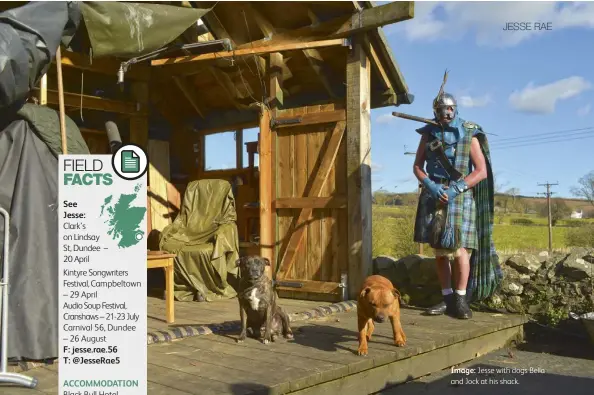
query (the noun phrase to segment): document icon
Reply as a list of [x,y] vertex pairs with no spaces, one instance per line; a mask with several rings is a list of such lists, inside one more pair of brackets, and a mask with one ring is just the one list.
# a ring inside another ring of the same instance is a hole
[[140,171],[140,159],[138,155],[134,151],[130,150],[123,150],[121,153],[121,168],[123,173],[136,173]]

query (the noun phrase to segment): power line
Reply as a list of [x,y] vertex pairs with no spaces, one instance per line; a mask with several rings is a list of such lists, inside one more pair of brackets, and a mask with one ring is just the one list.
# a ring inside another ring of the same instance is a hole
[[494,150],[512,148],[522,147],[529,146],[546,144],[564,142],[582,139],[589,139],[594,137],[594,134],[586,136],[581,136],[566,138],[561,138],[553,140],[549,140],[532,142],[518,142],[518,144],[506,145],[503,144],[499,146],[497,144],[490,149]]
[[495,146],[504,145],[527,143],[531,141],[544,141],[552,139],[566,138],[571,137],[578,137],[583,136],[594,135],[594,128],[593,130],[578,132],[569,133],[561,135],[543,136],[538,136],[523,138],[522,140],[506,141],[502,142],[498,141],[494,141],[491,145]]
[[589,130],[594,130],[594,126],[590,126],[588,127],[580,128],[549,132],[541,133],[537,133],[526,135],[527,136],[512,137],[497,139],[492,140],[493,143],[497,143],[505,141],[523,139],[533,137],[540,137],[548,135],[554,135],[558,134],[567,133],[577,132]]

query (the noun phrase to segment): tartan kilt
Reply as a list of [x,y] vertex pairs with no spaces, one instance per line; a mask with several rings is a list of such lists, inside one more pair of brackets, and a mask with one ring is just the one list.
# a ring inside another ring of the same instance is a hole
[[[457,213],[449,213],[450,215],[454,214],[461,220],[460,225],[460,246],[469,249],[478,249],[478,239],[476,223],[476,205],[474,199],[472,189],[463,193],[463,202],[461,206],[456,205],[453,209]],[[436,200],[432,198],[428,190],[423,187],[419,199],[415,221],[414,237],[414,241],[418,243],[430,243],[431,239],[431,224],[435,215],[436,207]],[[452,210],[452,205],[448,208]]]

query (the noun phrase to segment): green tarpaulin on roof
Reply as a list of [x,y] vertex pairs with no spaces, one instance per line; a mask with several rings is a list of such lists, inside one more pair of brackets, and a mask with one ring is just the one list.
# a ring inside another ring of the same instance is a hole
[[212,9],[211,8],[201,9],[156,4],[117,2],[82,2],[80,6],[93,51],[93,57],[113,56],[125,58],[131,58],[151,52],[171,43],[200,18]]

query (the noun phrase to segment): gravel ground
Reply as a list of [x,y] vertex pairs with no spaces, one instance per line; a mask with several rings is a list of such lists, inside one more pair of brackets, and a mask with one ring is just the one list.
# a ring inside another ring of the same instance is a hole
[[580,329],[572,328],[572,335],[532,325],[526,325],[526,342],[509,348],[496,351],[478,358],[468,363],[456,366],[380,392],[384,395],[465,395],[469,394],[494,395],[537,395],[561,393],[565,392],[572,395],[594,395],[594,346]]

